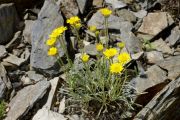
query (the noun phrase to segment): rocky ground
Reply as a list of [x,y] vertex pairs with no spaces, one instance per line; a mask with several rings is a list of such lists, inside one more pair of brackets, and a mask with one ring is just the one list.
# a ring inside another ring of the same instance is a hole
[[[95,47],[94,42],[89,40],[94,36],[91,32],[87,30],[88,26],[95,25],[99,29],[103,29],[102,14],[97,10],[107,5],[114,12],[109,18],[109,23],[110,39],[115,42],[120,41],[127,43],[124,50],[130,53],[136,65],[139,72],[138,76],[132,79],[129,84],[135,87],[141,95],[136,96],[135,101],[143,107],[136,112],[133,119],[144,120],[156,119],[171,120],[180,120],[180,93],[180,66],[180,24],[179,20],[180,8],[178,0],[171,0],[170,3],[174,5],[173,10],[166,6],[168,0],[152,0],[148,2],[148,0],[44,0],[37,1],[33,0],[0,0],[0,100],[4,100],[7,104],[6,113],[4,117],[5,120],[64,120],[84,120],[86,119],[77,114],[72,115],[64,114],[65,104],[65,98],[59,95],[59,91],[65,78],[57,64],[55,58],[47,56],[47,52],[48,48],[45,43],[51,31],[58,26],[66,25],[66,19],[75,16],[79,16],[84,24],[82,28],[82,37],[84,37],[84,41],[76,46],[77,41],[71,32],[67,31],[65,36],[69,53],[75,53],[75,62],[81,48],[81,43],[85,48],[86,53],[92,56],[97,54]],[[158,112],[154,118],[152,111]],[[65,53],[61,51],[61,57]],[[102,35],[99,39],[103,39]],[[72,42],[72,46],[69,44]]]

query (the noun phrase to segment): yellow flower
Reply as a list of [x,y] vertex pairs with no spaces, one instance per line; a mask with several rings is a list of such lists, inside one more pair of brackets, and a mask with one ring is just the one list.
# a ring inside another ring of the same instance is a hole
[[127,52],[123,52],[125,53],[120,53],[122,54],[118,55],[118,61],[124,65],[124,64],[128,63],[131,59],[130,54],[127,53]]
[[104,8],[100,10],[101,14],[105,17],[109,17],[110,15],[111,13],[112,15],[112,11],[111,10],[107,8]]
[[46,45],[51,46],[55,44],[56,40],[56,38],[51,38],[46,41]]
[[51,47],[48,51],[48,55],[51,56],[52,56],[56,55],[58,51],[56,47]]
[[48,36],[51,38],[56,38],[62,35],[65,30],[67,30],[67,27],[62,26],[60,27],[59,27],[53,30],[52,33]]
[[68,19],[67,20],[66,22],[70,24],[70,25],[74,25],[80,22],[80,18],[78,16],[74,16]]
[[90,26],[89,29],[91,32],[96,32],[97,28],[96,26]]
[[107,59],[109,59],[113,57],[117,54],[117,50],[114,48],[109,48],[111,49],[106,49],[103,53]]
[[81,57],[81,60],[84,62],[88,62],[89,60],[89,54],[88,56],[85,52]]
[[77,23],[73,26],[78,29],[82,26],[81,23]]
[[121,63],[114,63],[110,65],[110,72],[113,73],[121,73],[123,69],[123,67]]
[[99,43],[97,44],[96,45],[96,50],[100,52],[101,51],[103,50],[103,45]]
[[123,49],[125,45],[125,43],[123,42],[118,42],[117,45],[120,49]]

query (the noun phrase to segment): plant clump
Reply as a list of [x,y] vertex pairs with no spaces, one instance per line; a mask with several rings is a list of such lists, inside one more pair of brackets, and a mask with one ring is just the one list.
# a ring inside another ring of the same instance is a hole
[[[129,93],[127,89],[129,89],[128,82],[128,67],[130,63],[131,59],[130,54],[126,52],[122,52],[122,50],[125,46],[125,43],[121,42],[118,43],[113,46],[109,46],[108,27],[108,18],[112,13],[111,9],[105,8],[99,10],[104,17],[104,22],[106,34],[106,41],[104,44],[97,40],[99,36],[99,31],[96,26],[90,26],[89,29],[92,32],[96,34],[96,50],[98,54],[93,58],[82,50],[81,56],[80,57],[80,61],[83,66],[81,69],[77,69],[75,64],[73,62],[68,56],[67,49],[64,43],[62,36],[67,28],[63,26],[55,29],[50,35],[50,36],[46,43],[50,48],[47,55],[57,57],[57,61],[59,61],[60,66],[65,66],[64,62],[58,55],[58,49],[55,44],[58,40],[62,46],[63,49],[66,53],[66,57],[68,62],[68,66],[65,71],[66,75],[66,79],[65,88],[67,98],[72,101],[71,105],[73,106],[73,103],[78,103],[81,108],[80,109],[88,115],[89,115],[93,118],[100,119],[104,119],[108,116],[106,113],[112,114],[110,118],[106,118],[108,119],[116,117],[116,118],[120,119],[123,113],[127,112],[128,110],[132,109],[131,95]],[[79,41],[80,39],[79,30],[82,25],[79,17],[75,16],[70,18],[66,21],[70,26],[71,30],[74,31],[75,35]],[[113,117],[113,112],[116,114]]]

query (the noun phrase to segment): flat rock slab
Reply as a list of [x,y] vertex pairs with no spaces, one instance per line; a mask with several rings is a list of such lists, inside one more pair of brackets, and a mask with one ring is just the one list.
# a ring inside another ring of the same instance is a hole
[[30,20],[25,20],[25,29],[24,27],[23,33],[24,41],[30,44],[31,44],[31,33],[32,27],[34,23],[34,21]]
[[175,28],[171,30],[171,34],[166,38],[166,41],[171,45],[169,46],[174,46],[180,43],[180,30],[178,26],[175,27]]
[[22,58],[18,58],[17,56],[10,54],[9,55],[7,58],[3,59],[4,62],[7,62],[15,65],[18,66],[22,65],[26,60]]
[[23,118],[23,116],[27,114],[29,110],[33,107],[35,103],[45,95],[47,91],[50,86],[50,83],[48,81],[42,80],[44,81],[41,81],[34,85],[30,85],[24,88],[18,92],[17,93],[15,97],[10,101],[9,106],[10,108],[8,113],[7,114],[7,118],[6,116],[5,120],[15,120]]
[[9,51],[13,51],[11,50],[15,48],[20,44],[21,40],[21,31],[19,31],[15,33],[13,39],[7,44],[6,45],[6,49]]
[[161,52],[165,54],[173,54],[174,51],[169,47],[165,41],[162,41],[164,40],[160,38],[160,39],[153,42],[152,41],[152,45],[156,50]]
[[167,27],[169,26],[169,20],[168,22],[169,18],[168,13],[164,12],[157,12],[155,13],[150,13],[145,17],[143,18],[143,22],[139,29],[138,28],[138,32],[145,34],[147,34],[155,36],[158,34]]
[[[60,0],[60,4],[61,10],[65,17],[68,18],[72,17],[73,16],[77,16],[79,13],[79,8],[76,0]],[[80,2],[79,0],[78,3]],[[83,0],[85,1],[87,0]],[[83,4],[82,2],[81,4]]]
[[151,100],[139,113],[135,116],[133,120],[179,120],[180,118],[180,113],[179,115],[180,109],[180,100],[179,96],[180,90],[180,78],[172,81]]
[[146,52],[146,55],[147,63],[154,64],[158,62],[159,61],[160,61],[164,60],[163,55],[161,52],[155,51],[149,51],[151,52]]
[[59,83],[59,77],[55,77],[54,79],[50,80],[51,87],[48,97],[47,101],[43,107],[44,107],[50,110],[53,104],[53,103],[55,97],[55,93],[57,92],[57,90]]
[[61,114],[54,112],[45,108],[43,108],[39,110],[35,115],[32,120],[67,120],[67,118],[66,118]]
[[168,70],[168,78],[172,80],[174,80],[179,77],[180,77],[180,56],[173,56],[175,57],[170,57],[164,60],[158,62],[157,65],[166,70]]
[[11,83],[8,77],[7,78],[7,73],[3,65],[0,63],[0,99],[2,99],[3,98],[5,93],[7,89],[11,89],[12,88]]
[[126,3],[123,2],[118,0],[105,0],[106,3],[111,5],[113,8],[114,9],[119,9],[127,6]]
[[146,77],[138,77],[133,79],[130,83],[130,84],[136,88],[139,93],[142,93],[147,89],[156,85],[165,81],[167,77],[166,76],[167,73],[164,71],[159,67],[156,65],[154,65],[149,68],[148,69],[145,73],[146,75]]
[[1,4],[0,7],[0,37],[1,35],[0,40],[0,44],[6,43],[10,41],[13,37],[14,33],[16,29],[16,27],[19,21],[16,10],[15,5],[12,3],[8,3],[10,4]]
[[5,46],[1,45],[0,46],[0,60],[6,56],[7,54],[7,52]]
[[[57,59],[54,57],[48,56],[47,54],[49,47],[45,44],[47,39],[49,38],[49,34],[56,28],[63,25],[64,21],[62,16],[60,10],[59,6],[53,1],[55,0],[46,0],[39,14],[38,15],[38,20],[35,21],[32,27],[31,40],[32,47],[30,61],[31,66],[36,69],[41,70],[42,73],[43,69],[47,74],[52,75],[59,73],[59,70],[57,62],[56,63]],[[58,54],[59,52],[59,56],[63,56],[64,54],[63,50],[61,49],[60,44],[58,41],[57,44],[56,44],[59,49]]]

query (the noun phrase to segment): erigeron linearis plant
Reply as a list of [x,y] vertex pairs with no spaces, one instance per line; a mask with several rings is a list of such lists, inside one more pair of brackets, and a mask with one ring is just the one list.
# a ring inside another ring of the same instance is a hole
[[[71,99],[79,102],[83,107],[83,109],[88,110],[89,106],[89,103],[93,101],[98,103],[102,107],[96,108],[98,109],[97,118],[105,110],[114,103],[116,103],[115,107],[118,107],[118,102],[122,103],[123,101],[124,106],[129,106],[129,103],[127,99],[128,95],[125,92],[128,77],[126,68],[128,63],[131,59],[130,55],[125,52],[121,53],[121,50],[124,48],[125,44],[121,42],[117,44],[118,48],[110,48],[108,45],[109,39],[108,34],[108,17],[111,15],[112,11],[107,8],[102,8],[104,9],[99,10],[104,17],[104,22],[106,34],[106,42],[107,43],[103,44],[97,41],[96,45],[96,50],[99,51],[95,61],[93,61],[93,66],[91,66],[90,61],[90,56],[83,52],[80,58],[83,64],[83,69],[75,69],[74,65],[67,53],[67,49],[62,36],[65,31],[67,27],[62,26],[55,29],[49,36],[49,38],[46,43],[50,47],[48,53],[49,56],[56,56],[61,66],[65,64],[63,62],[58,55],[58,48],[56,48],[56,42],[60,42],[67,58],[68,63],[69,71],[65,71],[67,80],[68,95]],[[80,19],[76,15],[67,20],[67,23],[70,24],[71,28],[75,33],[76,37],[80,40],[79,34],[79,30],[82,25]],[[95,33],[96,37],[96,41],[98,38],[99,32],[95,26],[90,26],[89,30]]]

